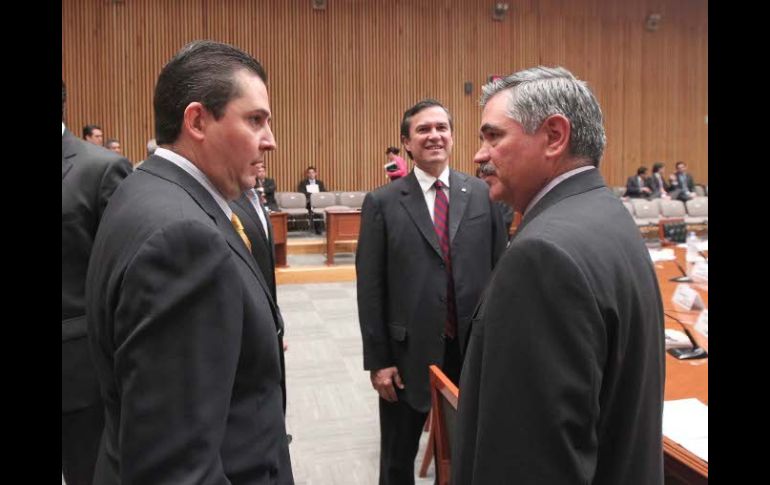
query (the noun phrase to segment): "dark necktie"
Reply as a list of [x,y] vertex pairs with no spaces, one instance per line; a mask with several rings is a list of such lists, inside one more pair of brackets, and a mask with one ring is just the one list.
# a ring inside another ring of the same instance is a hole
[[434,184],[435,192],[436,196],[434,206],[434,229],[438,237],[439,244],[445,261],[447,273],[447,319],[445,325],[445,335],[451,338],[455,337],[457,328],[455,302],[454,289],[452,274],[451,259],[449,240],[449,202],[446,195],[442,189],[444,185],[439,179]]

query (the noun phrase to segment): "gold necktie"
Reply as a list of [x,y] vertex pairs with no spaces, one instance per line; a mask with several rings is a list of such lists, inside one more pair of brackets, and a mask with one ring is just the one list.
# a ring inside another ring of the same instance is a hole
[[240,220],[237,215],[233,211],[231,220],[232,224],[236,231],[243,241],[250,251],[251,249],[251,243],[246,234],[243,226]]

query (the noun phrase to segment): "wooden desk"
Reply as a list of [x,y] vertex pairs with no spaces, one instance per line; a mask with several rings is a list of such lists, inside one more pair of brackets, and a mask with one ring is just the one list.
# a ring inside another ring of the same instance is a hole
[[[695,360],[677,360],[666,352],[666,378],[664,400],[675,400],[689,398],[695,398],[708,405],[708,358]],[[674,261],[654,263],[661,291],[665,316],[665,327],[680,330],[685,325],[700,347],[708,349],[708,339],[692,328],[700,311],[683,311],[674,306],[671,299],[678,283],[669,281],[672,277],[682,276]],[[667,475],[671,475],[687,484],[708,484],[708,463],[664,436],[663,440],[664,450],[664,466]],[[708,307],[708,290],[702,285],[689,284],[698,291]]]
[[327,210],[326,215],[327,247],[327,256],[326,265],[331,266],[334,262],[334,251],[336,242],[346,241],[357,241],[360,229],[361,213],[359,210],[335,210],[331,211]]
[[275,248],[276,267],[282,268],[287,267],[287,249],[286,245],[287,241],[287,220],[288,214],[284,212],[270,212],[270,220],[273,230],[273,237]]

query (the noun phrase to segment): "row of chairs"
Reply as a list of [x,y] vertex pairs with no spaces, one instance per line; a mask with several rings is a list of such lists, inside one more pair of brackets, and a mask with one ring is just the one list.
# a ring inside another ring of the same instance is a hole
[[679,200],[654,199],[650,200],[642,199],[631,199],[627,201],[623,201],[623,204],[632,216],[639,227],[648,226],[657,226],[661,219],[670,219],[674,218],[683,219],[687,225],[708,225],[708,197],[697,197],[690,200],[685,203]]
[[[699,197],[704,197],[709,196],[707,192],[706,187],[700,184],[696,184],[694,187],[695,194]],[[614,194],[618,197],[625,197],[626,187],[624,186],[614,186],[610,188]]]
[[304,227],[309,230],[313,222],[325,222],[326,210],[341,209],[349,209],[360,210],[367,192],[322,192],[310,194],[310,207],[308,211],[306,195],[300,192],[276,192],[276,200],[279,210],[288,214],[288,221],[292,227],[296,227],[298,222],[305,222]]

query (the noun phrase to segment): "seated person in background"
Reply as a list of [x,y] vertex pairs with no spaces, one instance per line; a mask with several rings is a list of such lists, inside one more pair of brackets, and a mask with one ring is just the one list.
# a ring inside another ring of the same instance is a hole
[[[154,153],[157,148],[157,143],[155,138],[152,138],[148,140],[146,147],[147,154],[147,158],[149,158]],[[142,164],[145,160],[140,160],[135,166],[135,168]]]
[[90,124],[84,126],[82,130],[83,138],[86,141],[99,146],[103,146],[103,132],[100,126],[95,124]]
[[[308,210],[311,208],[310,193],[325,192],[326,190],[324,183],[320,180],[316,178],[317,173],[315,166],[309,166],[306,170],[306,176],[298,185],[298,192],[301,192],[305,194],[307,201],[306,205]],[[323,221],[314,220],[314,230],[316,234],[321,234],[321,228]]]
[[669,198],[668,189],[664,176],[665,166],[663,162],[657,162],[653,164],[652,171],[652,175],[648,178],[647,183],[651,190],[650,198],[662,198],[667,199]]
[[400,152],[399,148],[392,146],[387,148],[385,153],[388,159],[388,162],[385,166],[386,174],[390,179],[392,181],[402,177],[408,174],[407,163],[402,157],[398,156]]
[[687,173],[687,167],[686,163],[682,161],[678,161],[675,166],[676,172],[670,175],[669,182],[669,194],[672,199],[677,199],[685,202],[695,197],[695,191],[694,182],[692,176]]
[[637,170],[637,174],[628,178],[626,188],[625,197],[636,198],[649,198],[652,192],[651,188],[647,185],[647,167],[641,166]]
[[105,148],[120,154],[122,153],[122,149],[119,140],[118,140],[114,138],[109,138],[105,143]]
[[266,177],[266,170],[264,162],[259,162],[257,165],[257,180],[254,188],[259,195],[260,195],[262,204],[267,207],[271,211],[278,211],[278,205],[275,197],[276,185],[274,179]]

